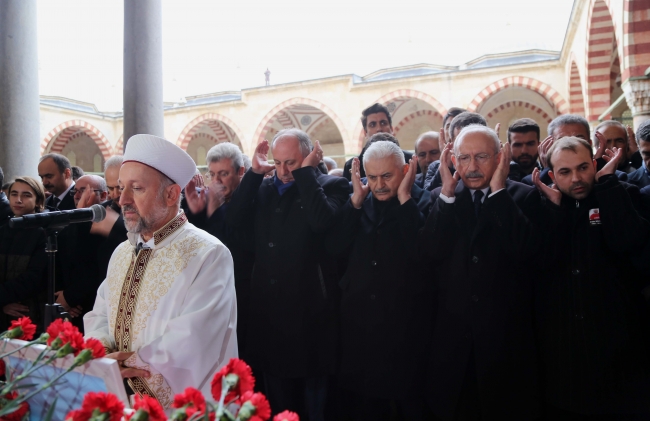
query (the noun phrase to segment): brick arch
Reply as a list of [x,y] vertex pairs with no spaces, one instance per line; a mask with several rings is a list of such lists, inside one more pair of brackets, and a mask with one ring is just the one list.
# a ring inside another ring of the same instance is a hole
[[420,110],[415,112],[414,112],[402,119],[394,128],[394,134],[396,135],[399,131],[404,126],[415,118],[423,116],[440,117],[442,120],[443,116],[439,112],[431,110]]
[[591,0],[587,24],[586,61],[586,91],[587,95],[586,114],[589,121],[597,121],[599,116],[611,105],[611,83],[612,57],[617,55],[619,43],[617,39],[616,30],[608,4],[603,0]]
[[[222,115],[214,113],[206,113],[194,119],[189,123],[185,127],[181,133],[176,143],[181,149],[186,150],[188,145],[199,128],[201,123],[206,122],[209,126],[211,121],[217,121],[227,125],[234,135],[238,138],[242,148],[244,147],[244,139],[241,132],[232,120]],[[215,133],[220,139],[224,134],[222,128],[219,128],[219,133],[215,132]]]
[[116,144],[114,154],[117,155],[123,155],[124,150],[123,137],[123,133],[118,140]]
[[[430,95],[420,91],[409,89],[403,89],[401,90],[393,91],[376,100],[375,103],[387,104],[389,102],[393,99],[400,98],[420,99],[432,107],[438,113],[443,116],[446,114],[446,108],[436,99]],[[359,150],[363,147],[363,143],[365,138],[365,134],[360,118],[357,122],[354,133],[356,133],[355,139],[356,141],[355,147]]]
[[530,109],[538,114],[548,123],[552,122],[553,117],[549,116],[545,111],[537,106],[526,101],[508,101],[496,107],[491,111],[484,116],[488,119],[495,117],[499,112],[512,107],[522,107]]
[[568,72],[570,76],[568,79],[569,81],[569,90],[568,88],[569,95],[570,111],[572,114],[585,115],[585,106],[582,81],[575,59],[575,57],[572,53],[571,57],[569,70]]
[[71,120],[60,124],[51,130],[42,141],[40,146],[41,156],[48,150],[52,152],[60,153],[72,137],[76,133],[81,131],[93,140],[100,150],[105,161],[112,156],[113,148],[108,140],[101,131],[91,124],[82,120]]
[[[646,1],[634,0],[625,0],[623,6],[623,44],[619,44],[619,55],[622,61],[622,81],[626,81],[630,77],[634,77],[643,76],[645,71],[650,65],[650,24],[650,7]],[[612,12],[613,18],[618,17]],[[609,0],[605,2],[609,5]]]
[[250,143],[250,151],[252,152],[266,134],[272,125],[274,117],[285,109],[293,105],[301,104],[302,105],[308,105],[318,109],[327,115],[334,123],[340,133],[347,153],[346,140],[348,137],[343,123],[334,111],[326,105],[314,100],[300,97],[296,97],[285,101],[277,105],[267,113],[259,124]]
[[560,114],[565,114],[569,112],[569,105],[561,96],[557,91],[545,83],[532,78],[520,76],[513,76],[502,79],[491,84],[482,90],[472,101],[468,107],[468,111],[475,112],[484,103],[490,98],[497,93],[508,88],[515,87],[521,87],[529,89],[539,94],[547,100],[555,109]]

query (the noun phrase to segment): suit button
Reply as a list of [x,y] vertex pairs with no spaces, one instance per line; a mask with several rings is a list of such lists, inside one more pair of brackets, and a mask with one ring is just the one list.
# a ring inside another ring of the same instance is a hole
[[376,298],[376,297],[373,293],[371,296],[370,294],[370,299],[373,300],[377,299]]
[[472,295],[471,298],[472,301],[477,302],[479,301],[479,297],[476,295]]
[[477,256],[473,256],[472,258],[472,262],[474,263],[478,263],[479,260]]
[[270,248],[274,247],[274,243],[271,242],[268,244]]
[[272,285],[276,283],[276,280],[274,279],[270,279],[270,284]]
[[371,263],[372,266],[376,266],[377,264],[377,262],[373,260]]
[[577,269],[574,269],[572,272],[573,275],[579,275],[580,273],[581,272]]

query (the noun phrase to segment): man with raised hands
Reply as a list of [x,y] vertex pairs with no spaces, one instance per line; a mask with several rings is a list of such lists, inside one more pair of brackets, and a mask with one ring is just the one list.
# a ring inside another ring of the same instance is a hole
[[[251,284],[250,307],[247,343],[247,354],[253,369],[263,371],[267,395],[272,408],[290,408],[299,413],[300,417],[314,421],[323,420],[328,376],[334,373],[337,331],[338,287],[338,273],[324,249],[324,236],[334,223],[336,211],[348,200],[349,184],[344,178],[324,175],[316,168],[324,155],[318,140],[314,146],[306,133],[297,129],[286,129],[277,133],[271,143],[265,140],[258,145],[252,158],[252,167],[244,176],[239,186],[232,196],[226,216],[226,221],[248,241],[248,247],[256,252]],[[269,148],[272,152],[274,165],[268,163]],[[275,176],[265,179],[265,174],[275,169]]]
[[[435,313],[428,370],[426,395],[434,415],[441,420],[534,420],[539,414],[536,355],[533,336],[532,295],[533,280],[530,275],[530,255],[536,244],[537,231],[532,222],[539,206],[540,195],[534,188],[507,179],[511,157],[510,145],[501,143],[495,131],[482,125],[470,125],[461,130],[453,144],[448,144],[442,153],[440,171],[442,186],[432,191],[432,208],[421,234],[421,244],[434,270],[431,275],[437,294],[434,304]],[[456,171],[453,175],[449,169],[453,163]]]
[[606,150],[603,156],[607,164],[598,172],[591,145],[585,140],[574,136],[556,140],[548,152],[549,175],[553,182],[552,188],[541,182],[539,169],[533,172],[534,183],[544,196],[543,215],[545,234],[543,276],[536,289],[536,311],[543,379],[545,420],[578,420],[605,419],[650,420],[650,333],[647,310],[642,293],[648,282],[635,266],[634,256],[647,245],[650,234],[650,224],[640,216],[639,191],[637,187],[620,181],[615,174],[616,169],[625,158],[625,148]]

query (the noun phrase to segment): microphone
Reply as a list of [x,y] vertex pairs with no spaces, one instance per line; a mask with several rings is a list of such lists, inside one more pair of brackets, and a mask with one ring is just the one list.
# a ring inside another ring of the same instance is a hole
[[77,223],[90,221],[95,222],[101,222],[106,216],[106,208],[96,203],[89,208],[32,214],[21,217],[10,219],[8,223],[11,228],[29,228],[38,227],[47,228],[64,227],[72,223]]

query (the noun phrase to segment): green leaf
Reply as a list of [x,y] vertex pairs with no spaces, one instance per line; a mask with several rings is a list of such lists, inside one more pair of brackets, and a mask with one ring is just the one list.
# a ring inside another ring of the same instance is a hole
[[56,408],[57,398],[55,398],[52,403],[43,421],[51,421],[55,410]]

